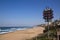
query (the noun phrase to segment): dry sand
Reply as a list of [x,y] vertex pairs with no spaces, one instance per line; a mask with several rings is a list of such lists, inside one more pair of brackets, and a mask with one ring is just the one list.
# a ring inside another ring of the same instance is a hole
[[38,34],[42,34],[44,29],[43,27],[35,27],[33,28],[32,28],[24,30],[16,31],[14,32],[1,35],[0,36],[0,40],[24,40],[29,39],[38,35]]

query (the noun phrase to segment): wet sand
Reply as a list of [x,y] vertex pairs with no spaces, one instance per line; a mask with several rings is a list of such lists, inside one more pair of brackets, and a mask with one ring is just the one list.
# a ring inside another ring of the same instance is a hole
[[31,39],[33,37],[37,36],[38,34],[42,34],[44,29],[43,27],[35,27],[33,28],[32,28],[24,30],[17,31],[5,34],[0,35],[0,40],[22,40]]

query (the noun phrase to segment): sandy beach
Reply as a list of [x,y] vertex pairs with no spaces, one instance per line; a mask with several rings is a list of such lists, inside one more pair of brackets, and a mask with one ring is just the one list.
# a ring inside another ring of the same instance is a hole
[[38,35],[38,34],[42,34],[44,29],[43,27],[36,27],[32,28],[24,30],[17,31],[5,34],[0,35],[0,40],[24,40],[29,39]]

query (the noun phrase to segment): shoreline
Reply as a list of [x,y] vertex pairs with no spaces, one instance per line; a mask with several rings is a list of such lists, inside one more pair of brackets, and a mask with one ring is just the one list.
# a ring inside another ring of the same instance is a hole
[[35,27],[31,28],[23,30],[18,30],[14,32],[12,32],[5,34],[0,35],[1,38],[0,39],[5,40],[22,40],[29,39],[38,35],[38,34],[42,34],[44,29],[43,27]]
[[[26,30],[26,29],[29,29],[34,27],[22,28],[21,27],[6,27],[6,28],[4,27],[3,29],[0,29],[0,36],[1,34],[7,34],[8,33],[14,32],[18,30],[21,31],[21,30]],[[4,28],[5,28],[5,29]],[[9,28],[9,29],[8,29]],[[7,30],[6,30],[7,29]]]

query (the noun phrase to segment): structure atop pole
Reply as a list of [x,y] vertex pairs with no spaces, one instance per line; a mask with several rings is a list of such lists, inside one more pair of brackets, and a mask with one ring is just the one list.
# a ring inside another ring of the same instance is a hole
[[49,37],[49,22],[51,22],[53,17],[53,10],[51,8],[47,7],[48,8],[44,9],[43,14],[43,18],[46,20],[44,21],[48,23],[48,39]]

